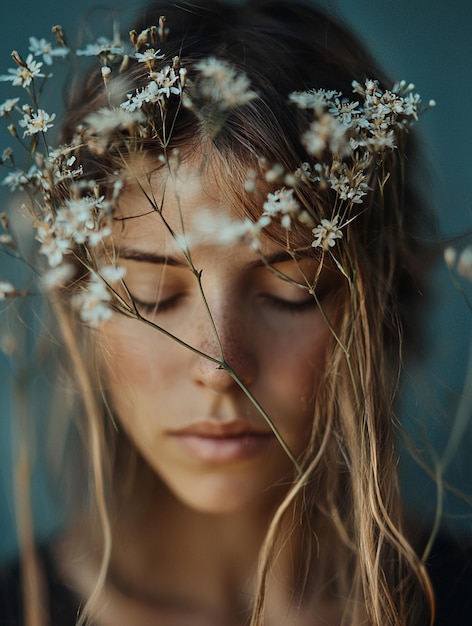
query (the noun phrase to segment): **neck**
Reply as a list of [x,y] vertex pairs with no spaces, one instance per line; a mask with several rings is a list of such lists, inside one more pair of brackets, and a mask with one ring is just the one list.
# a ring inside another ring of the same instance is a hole
[[[120,521],[113,529],[113,547],[107,587],[112,600],[111,605],[121,606],[122,602],[115,603],[116,596],[151,612],[150,623],[155,623],[154,611],[170,610],[178,612],[182,624],[186,623],[182,611],[192,615],[203,615],[203,624],[239,625],[245,622],[252,609],[257,590],[257,571],[259,555],[272,518],[284,494],[282,490],[260,500],[247,510],[222,514],[203,513],[190,508],[181,502],[154,476],[150,482],[140,481],[140,494],[135,490],[131,501],[125,503],[118,516]],[[318,602],[312,595],[307,599],[303,590],[304,576],[300,573],[310,569],[309,550],[301,546],[299,536],[289,532],[288,525],[282,525],[277,534],[279,541],[276,546],[277,564],[271,577],[267,599],[268,616],[274,616],[267,623],[279,624],[279,615],[290,615],[290,606]],[[91,579],[96,580],[97,562],[94,568],[87,568]],[[78,584],[87,593],[88,582]],[[85,540],[85,550],[90,554],[90,545],[87,551],[88,536]],[[300,623],[297,617],[292,623]],[[293,518],[289,512],[286,519]],[[200,623],[189,620],[189,624]]]
[[140,506],[130,506],[130,512],[115,531],[115,546],[111,569],[112,577],[118,584],[137,594],[144,594],[149,597],[175,597],[177,601],[218,606],[239,604],[241,597],[251,597],[259,553],[275,509],[281,497],[280,493],[256,503],[248,510],[222,514],[208,514],[191,509],[174,497],[163,484],[157,483]]

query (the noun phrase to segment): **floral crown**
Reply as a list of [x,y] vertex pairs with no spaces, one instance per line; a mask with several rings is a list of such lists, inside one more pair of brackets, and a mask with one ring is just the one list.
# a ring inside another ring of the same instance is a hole
[[[89,272],[88,283],[72,296],[83,320],[93,325],[109,318],[118,294],[112,286],[124,277],[123,270],[110,261],[103,261],[102,245],[110,235],[114,209],[121,191],[121,181],[116,179],[111,193],[104,195],[95,180],[85,177],[81,154],[83,148],[97,155],[105,154],[117,135],[130,142],[132,137],[150,137],[161,150],[161,161],[175,173],[179,165],[179,153],[169,149],[170,137],[166,133],[169,114],[178,117],[181,106],[189,109],[215,136],[233,109],[249,105],[258,97],[247,76],[222,59],[213,57],[203,58],[190,68],[184,67],[179,57],[167,58],[162,51],[168,30],[165,18],[161,17],[158,24],[141,32],[131,31],[129,43],[122,42],[116,33],[112,40],[102,38],[74,52],[68,45],[61,26],[54,26],[55,42],[30,37],[27,58],[14,51],[12,57],[16,65],[0,78],[23,94],[8,99],[0,105],[0,115],[7,122],[9,131],[23,150],[26,159],[18,159],[11,146],[3,150],[0,164],[9,170],[1,183],[14,192],[19,191],[29,196],[20,209],[29,215],[46,264],[40,283],[46,292],[65,286],[76,273],[77,248],[87,249],[87,253],[79,258]],[[311,121],[300,138],[309,157],[294,172],[287,172],[276,163],[265,167],[265,181],[280,184],[276,190],[266,194],[258,219],[220,222],[211,234],[224,244],[242,240],[258,251],[261,233],[274,221],[289,231],[296,222],[312,233],[311,246],[322,255],[330,254],[347,227],[363,210],[362,205],[370,190],[371,173],[380,167],[388,153],[398,150],[398,139],[417,120],[420,113],[435,105],[432,100],[424,107],[412,84],[397,83],[389,90],[382,89],[378,81],[369,79],[363,84],[353,81],[353,100],[338,91],[318,89],[287,94],[288,106],[299,107]],[[40,98],[53,77],[51,67],[74,57],[96,57],[105,92],[109,94],[109,104],[87,115],[69,144],[52,147],[47,139],[58,117],[40,107]],[[335,198],[330,215],[318,214],[316,208],[304,206],[297,192],[303,184],[318,189],[329,189]],[[124,81],[120,79],[131,63],[141,68],[146,82],[131,90],[117,104],[115,84],[122,88]],[[3,212],[1,219],[0,245],[11,255],[21,256],[8,216]],[[8,281],[0,281],[0,298],[15,297],[23,292]],[[248,170],[246,192],[255,191],[255,170]],[[183,247],[190,245],[183,232],[177,242]],[[136,308],[127,303],[129,313],[137,313]]]

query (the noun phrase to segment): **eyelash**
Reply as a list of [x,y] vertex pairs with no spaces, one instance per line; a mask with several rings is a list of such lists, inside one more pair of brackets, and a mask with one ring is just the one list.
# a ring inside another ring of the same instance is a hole
[[[289,301],[265,294],[264,299],[274,309],[294,314],[307,312],[316,308],[316,302],[313,297],[300,301]],[[133,297],[133,301],[140,311],[145,314],[162,313],[169,311],[178,304],[183,295],[180,294],[159,302],[145,302]],[[325,294],[320,292],[317,296],[319,302]]]
[[265,298],[269,303],[272,308],[293,314],[309,312],[314,310],[316,306],[316,303],[313,297],[300,301],[291,301],[285,300],[271,296],[265,296]]
[[141,313],[147,314],[162,313],[172,309],[184,295],[178,294],[167,299],[159,302],[145,302],[133,297],[133,301],[136,306]]

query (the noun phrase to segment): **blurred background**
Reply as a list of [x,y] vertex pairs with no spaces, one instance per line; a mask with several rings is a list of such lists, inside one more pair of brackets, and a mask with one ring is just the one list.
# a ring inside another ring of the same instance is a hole
[[[413,82],[426,103],[432,97],[438,106],[423,116],[418,127],[429,170],[427,182],[428,196],[437,217],[434,229],[444,239],[472,230],[472,202],[470,190],[472,131],[469,108],[472,101],[472,3],[468,0],[414,0],[319,0],[318,4],[343,20],[358,34],[393,78]],[[399,417],[410,438],[418,446],[430,465],[446,451],[450,460],[446,477],[448,483],[463,495],[446,492],[444,523],[453,532],[472,538],[472,424],[466,422],[461,429],[453,428],[457,411],[472,419],[471,407],[460,407],[460,398],[465,382],[470,350],[471,313],[451,281],[448,271],[440,260],[434,269],[431,281],[431,301],[424,321],[427,343],[425,359],[408,364],[404,376]],[[87,41],[88,27],[98,23],[107,23],[111,37],[111,14],[126,25],[140,4],[122,0],[100,5],[96,0],[83,0],[79,3],[66,3],[61,0],[18,0],[2,10],[2,36],[0,42],[0,75],[14,65],[9,55],[14,48],[26,57],[29,37],[52,39],[50,32],[52,25],[62,24],[72,44]],[[18,460],[18,442],[11,419],[13,413],[17,424],[22,412],[22,397],[27,391],[15,365],[3,352],[8,352],[14,328],[8,308],[0,309],[0,400],[0,560],[16,551],[13,484],[24,476]],[[400,468],[405,501],[413,511],[430,520],[434,518],[437,495],[434,480],[407,453],[403,453]],[[32,494],[35,522],[41,537],[53,532],[61,521],[47,491],[43,461],[40,455],[32,454]],[[47,398],[54,382],[40,376],[45,372],[40,367],[32,391],[40,409],[47,410]],[[18,270],[7,259],[0,255],[0,281]],[[0,83],[0,103],[11,97],[10,83]],[[0,139],[0,151],[13,142],[2,124]],[[61,94],[55,93],[47,112],[60,111]],[[8,195],[4,187],[0,187],[0,213]],[[37,433],[31,433],[31,439],[40,444],[43,434],[39,424]],[[30,311],[24,325],[35,324]],[[54,441],[49,432],[47,444],[53,449]]]

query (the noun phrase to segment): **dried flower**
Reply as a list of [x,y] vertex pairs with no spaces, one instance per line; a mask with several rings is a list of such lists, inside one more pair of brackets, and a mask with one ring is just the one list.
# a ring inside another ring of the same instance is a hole
[[210,57],[196,63],[194,67],[200,73],[195,82],[195,87],[192,95],[210,103],[220,111],[224,111],[239,106],[245,105],[258,95],[250,89],[250,82],[247,76],[243,73],[238,73],[234,67],[227,62],[214,57]]
[[25,112],[23,118],[19,122],[19,126],[26,128],[23,136],[32,135],[41,132],[46,132],[48,129],[53,127],[52,123],[57,115],[54,114],[50,115],[42,109],[38,109],[37,112]]
[[455,249],[451,247],[447,247],[444,251],[444,254],[443,254],[446,265],[450,268],[451,268],[455,265],[457,258],[457,253]]
[[[39,77],[44,77],[45,75],[41,73],[42,62],[38,62],[33,59],[33,55],[29,54],[26,60],[21,63],[18,63],[18,67],[14,69],[8,69],[9,74],[5,75],[0,75],[0,81],[11,81],[14,86],[29,87],[33,79]],[[16,53],[12,53],[13,56]]]
[[267,201],[263,205],[263,215],[271,218],[276,217],[280,217],[282,226],[287,229],[290,228],[292,219],[298,216],[301,212],[300,205],[294,197],[294,190],[282,188],[274,193],[269,193]]
[[64,46],[55,49],[51,43],[43,38],[39,39],[35,37],[30,37],[29,40],[30,44],[28,49],[36,56],[42,56],[43,60],[46,65],[52,65],[53,61],[53,57],[58,57],[63,58],[69,54],[69,49]]
[[463,249],[458,259],[457,264],[457,270],[459,274],[468,280],[472,282],[472,246],[468,246]]
[[13,297],[19,294],[17,290],[10,282],[6,281],[0,281],[0,300],[1,300]]
[[321,247],[324,251],[328,251],[330,247],[333,247],[338,239],[343,237],[343,233],[337,225],[339,217],[337,214],[332,220],[322,219],[320,224],[312,230],[312,232],[315,238],[312,243],[312,247]]
[[4,117],[14,110],[19,101],[19,98],[10,98],[12,99],[7,99],[5,102],[0,105],[0,117]]

